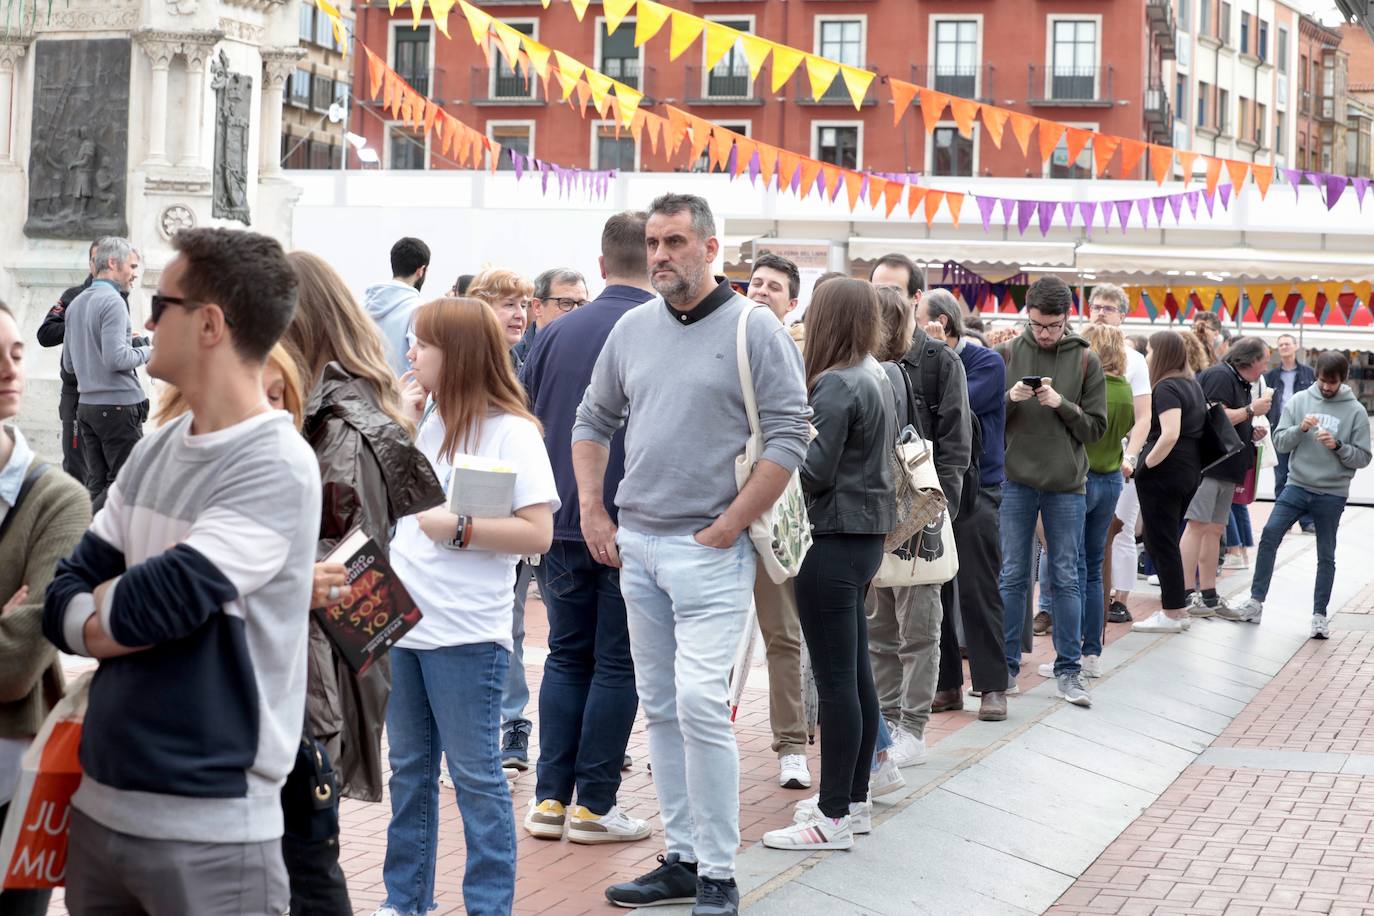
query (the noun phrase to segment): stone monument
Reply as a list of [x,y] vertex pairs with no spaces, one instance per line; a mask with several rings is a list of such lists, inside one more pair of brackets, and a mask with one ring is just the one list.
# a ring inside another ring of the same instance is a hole
[[250,114],[252,79],[246,75],[229,72],[227,56],[222,51],[219,58],[212,63],[212,85],[216,98],[216,128],[214,153],[212,215],[251,223],[247,197],[247,184]]

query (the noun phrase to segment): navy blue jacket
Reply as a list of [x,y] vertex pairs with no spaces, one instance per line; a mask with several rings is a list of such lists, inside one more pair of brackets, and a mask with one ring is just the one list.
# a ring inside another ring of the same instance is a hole
[[1001,356],[993,349],[977,345],[965,338],[958,353],[965,367],[969,407],[981,426],[982,453],[979,457],[980,484],[985,487],[999,486],[1004,482],[1005,444],[1005,365]]
[[[545,442],[561,504],[554,517],[554,539],[582,541],[578,492],[572,461],[572,431],[578,407],[591,380],[593,369],[614,324],[629,311],[653,298],[653,293],[626,285],[610,285],[591,303],[567,314],[537,334],[519,375],[534,411],[543,426]],[[604,487],[604,503],[613,521],[618,519],[615,496],[625,471],[624,425],[612,439]]]
[[[1271,430],[1277,430],[1284,404],[1280,397],[1282,390],[1282,365],[1266,372],[1263,377],[1266,388],[1273,393],[1270,410],[1267,415]],[[1312,386],[1316,381],[1315,370],[1310,366],[1300,362],[1296,366],[1296,375],[1293,390],[1294,396]]]

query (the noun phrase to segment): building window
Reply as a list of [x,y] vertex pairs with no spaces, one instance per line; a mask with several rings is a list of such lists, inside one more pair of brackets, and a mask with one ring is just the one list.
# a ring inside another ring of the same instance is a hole
[[1240,40],[1239,45],[1241,53],[1248,54],[1251,52],[1250,40],[1251,34],[1251,26],[1252,18],[1250,13],[1246,12],[1242,12],[1240,18]]
[[316,75],[312,81],[311,104],[315,111],[327,112],[334,99],[334,81],[330,78]]
[[1096,94],[1097,22],[1088,20],[1061,20],[1053,22],[1052,73],[1051,98],[1071,100],[1092,100]]
[[1267,106],[1261,103],[1255,103],[1254,133],[1253,138],[1256,145],[1262,148],[1265,147],[1265,126],[1267,122]]
[[350,87],[348,83],[341,81],[336,81],[334,85],[334,102],[342,106],[347,110]]
[[1175,96],[1174,103],[1176,119],[1186,123],[1188,118],[1187,105],[1188,100],[1187,89],[1187,77],[1181,74],[1176,76]]
[[332,26],[330,18],[322,13],[317,13],[315,17],[315,31],[314,44],[324,48],[331,49],[335,48]]
[[976,98],[979,66],[978,55],[978,23],[974,21],[936,20],[935,25],[935,47],[934,88],[938,91],[965,98]]
[[1218,7],[1217,28],[1217,38],[1224,45],[1230,45],[1231,29],[1231,4],[1225,0],[1221,0]]
[[424,135],[411,129],[400,127],[391,127],[389,134],[389,168],[399,170],[422,170],[428,167]]
[[1188,32],[1190,23],[1190,13],[1193,0],[1179,0],[1177,12],[1177,23],[1179,31],[1184,32]]
[[[1069,163],[1068,155],[1067,137],[1061,137],[1050,159],[1048,177],[1053,178],[1092,179],[1093,175],[1092,162],[1092,145],[1091,141],[1086,145],[1075,162]],[[1096,129],[1095,124],[1092,129]]]
[[1276,43],[1276,56],[1277,60],[1276,65],[1278,72],[1286,74],[1288,71],[1288,56],[1289,30],[1281,26],[1278,29]]
[[1199,17],[1199,34],[1204,35],[1212,35],[1212,14],[1213,0],[1200,0]]
[[635,23],[633,19],[625,19],[614,33],[607,33],[604,19],[600,24],[600,72],[635,89],[640,89],[641,77],[640,53],[634,44]]
[[311,75],[308,70],[297,68],[292,75],[290,82],[290,104],[300,107],[309,108],[311,101]]
[[1229,91],[1222,89],[1218,89],[1217,102],[1217,109],[1216,120],[1218,131],[1223,134],[1228,134],[1230,129],[1229,116]]
[[[712,164],[709,149],[692,165],[691,171],[701,173],[709,172],[718,173],[723,173],[727,170],[725,166]],[[722,127],[739,135],[747,137],[751,134],[751,126],[749,122],[716,122]]]
[[[749,65],[743,49],[743,43],[740,39],[708,73],[705,90],[706,98],[748,98],[751,90]],[[719,20],[719,24],[743,33],[752,32],[752,24],[747,20]]]
[[1285,113],[1276,111],[1275,115],[1274,134],[1274,148],[1276,155],[1284,155]]
[[330,143],[319,141],[309,141],[309,167],[313,169],[329,169],[336,168],[338,164],[338,147]]
[[931,161],[931,174],[938,176],[959,176],[970,177],[974,175],[973,162],[974,143],[972,139],[963,137],[956,127],[937,127],[933,132],[931,141],[933,149]]
[[815,125],[813,128],[818,160],[849,169],[857,169],[859,165],[859,135],[860,129],[858,125]]
[[[831,19],[818,21],[817,55],[857,68],[863,68],[863,19]],[[830,99],[848,99],[848,91],[842,78],[836,77],[823,98]]]
[[593,168],[605,170],[612,169],[623,172],[632,172],[636,170],[636,143],[627,130],[617,130],[614,124],[601,123],[594,125]]
[[1260,19],[1258,23],[1258,28],[1256,44],[1256,56],[1263,61],[1268,61],[1269,25],[1267,21]]
[[307,143],[289,134],[284,133],[282,137],[282,146],[281,155],[283,168],[290,169],[303,169],[309,167]]
[[[497,53],[491,93],[492,98],[526,99],[533,97],[537,81],[525,77],[512,68],[503,53]],[[531,37],[535,36],[535,22],[506,22],[515,31]]]
[[1243,97],[1238,97],[1239,117],[1239,130],[1237,134],[1238,138],[1244,141],[1250,141],[1252,134],[1252,125],[1251,121],[1252,113],[1250,109],[1251,101]]
[[424,25],[416,29],[412,29],[402,24],[394,30],[394,56],[392,67],[396,73],[421,95],[429,95],[430,26]]
[[533,145],[534,125],[530,122],[507,123],[499,122],[488,122],[487,127],[488,137],[503,147],[497,168],[502,171],[513,170],[514,164],[509,152],[518,153],[527,158],[531,158],[533,154]]
[[302,3],[299,13],[299,39],[304,42],[310,42],[314,40],[314,26],[313,22],[314,14],[314,8],[312,4]]
[[1207,83],[1200,81],[1198,83],[1196,113],[1196,126],[1199,128],[1206,128],[1210,126],[1207,119],[1207,108],[1210,91],[1210,88]]

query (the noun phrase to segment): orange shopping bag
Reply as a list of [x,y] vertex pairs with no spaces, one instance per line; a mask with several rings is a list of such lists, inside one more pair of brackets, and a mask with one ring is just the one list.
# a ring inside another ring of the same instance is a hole
[[49,715],[22,761],[20,778],[0,838],[0,862],[4,868],[2,886],[6,890],[54,888],[63,885],[65,876],[71,798],[80,784],[82,773],[78,758],[78,752],[91,674],[87,674],[77,681]]

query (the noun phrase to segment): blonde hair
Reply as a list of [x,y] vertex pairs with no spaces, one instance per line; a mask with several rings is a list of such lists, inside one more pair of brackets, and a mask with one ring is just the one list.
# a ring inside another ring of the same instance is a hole
[[1089,324],[1081,332],[1099,358],[1104,374],[1123,377],[1126,365],[1125,338],[1117,328],[1098,324]]
[[286,257],[299,282],[298,305],[283,338],[299,354],[301,373],[313,391],[327,363],[336,362],[350,375],[363,381],[372,388],[377,407],[410,436],[416,431],[413,421],[402,412],[398,385],[384,354],[383,343],[377,327],[354,298],[341,276],[323,258],[309,252],[293,251]]
[[[276,369],[282,376],[284,384],[283,400],[286,411],[291,414],[294,424],[298,431],[302,428],[304,419],[304,405],[300,375],[298,369],[300,362],[299,358],[288,344],[280,342],[274,345],[267,358],[267,365]],[[180,389],[171,385],[164,385],[157,409],[152,418],[156,426],[163,426],[187,412],[191,408]]]
[[490,304],[510,296],[518,296],[524,298],[532,297],[534,292],[534,284],[514,271],[502,268],[486,268],[474,277],[468,287],[466,297],[479,299]]
[[1195,330],[1188,330],[1179,332],[1187,349],[1189,367],[1194,374],[1199,373],[1211,366],[1213,362],[1209,349],[1206,344]]

